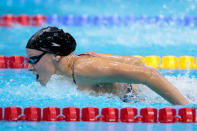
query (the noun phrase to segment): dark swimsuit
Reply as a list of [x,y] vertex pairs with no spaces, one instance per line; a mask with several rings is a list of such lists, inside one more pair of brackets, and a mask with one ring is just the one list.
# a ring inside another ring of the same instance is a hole
[[[133,92],[132,87],[133,86],[128,86],[127,89],[127,94],[126,94],[120,99],[124,102],[129,102],[130,101],[132,97],[134,97],[133,93],[131,92]],[[77,84],[75,79],[74,72],[74,63],[73,61],[72,70],[72,75],[73,81],[76,85]],[[96,57],[96,56],[88,54],[80,54],[76,56],[89,56]]]

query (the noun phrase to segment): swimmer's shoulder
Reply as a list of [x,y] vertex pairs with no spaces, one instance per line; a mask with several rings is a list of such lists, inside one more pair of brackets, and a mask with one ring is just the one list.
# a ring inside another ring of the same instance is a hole
[[77,55],[77,56],[74,62],[74,66],[76,70],[79,69],[85,69],[87,68],[97,66],[95,65],[99,62],[106,62],[106,58],[105,60],[104,58],[95,56],[95,55],[83,53],[84,54],[81,54]]
[[91,57],[93,56],[86,57],[82,57],[78,56],[74,63],[73,69],[74,67],[74,75],[77,82],[78,83],[84,83],[93,84],[93,85],[98,83],[97,79],[98,80],[100,79],[107,74],[111,74],[115,71],[111,68],[102,68],[105,67],[109,67],[109,64],[112,62],[107,59],[100,57]]

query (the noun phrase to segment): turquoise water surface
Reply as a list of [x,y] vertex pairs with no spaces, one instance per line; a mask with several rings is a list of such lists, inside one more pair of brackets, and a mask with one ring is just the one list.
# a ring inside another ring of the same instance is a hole
[[[35,81],[35,76],[30,72],[25,69],[20,70],[0,69],[0,107],[15,106],[26,107],[31,106],[44,107],[51,106],[62,107],[72,106],[81,108],[91,106],[101,108],[110,106],[119,108],[128,107],[135,107],[139,109],[145,107],[156,107],[154,108],[172,107],[177,109],[183,107],[192,107],[196,108],[197,98],[197,92],[196,88],[197,82],[197,71],[193,70],[157,70],[174,85],[178,88],[183,95],[188,98],[191,104],[183,106],[172,105],[143,85],[138,85],[140,92],[139,98],[145,99],[145,101],[140,101],[128,103],[124,103],[120,99],[115,97],[111,98],[110,94],[98,97],[90,96],[89,92],[83,93],[77,90],[77,86],[67,79],[61,76],[54,75],[45,88]],[[78,44],[75,54],[86,52],[97,52],[132,56],[133,55],[149,56],[150,55],[165,56],[169,55],[180,56],[190,55],[196,57],[197,55],[197,36],[197,26],[193,25],[189,26],[173,24],[163,24],[153,23],[149,24],[139,22],[135,22],[128,25],[121,24],[119,25],[100,25],[70,26],[62,24],[53,24],[53,26],[57,26],[72,34],[75,38]],[[134,17],[146,16],[175,17],[182,18],[190,16],[195,17],[197,9],[197,1],[193,0],[167,0],[163,1],[151,0],[146,0],[142,1],[138,0],[102,0],[98,1],[92,0],[58,0],[60,1],[52,0],[2,0],[0,3],[0,15],[2,15],[10,13],[14,15],[27,14],[31,16],[38,14],[42,14],[48,16],[54,15],[61,16],[70,15],[77,16],[81,15],[96,16],[136,16]],[[172,124],[144,124],[140,123],[136,124],[120,123],[98,123],[76,122],[8,122],[2,121],[0,124],[0,130],[68,130],[156,130],[196,130],[196,124],[184,124],[180,123]],[[17,24],[10,28],[0,27],[0,55],[10,56],[15,55],[21,55],[25,56],[25,46],[27,41],[31,35],[42,27],[23,27]],[[43,27],[50,25],[46,23]]]

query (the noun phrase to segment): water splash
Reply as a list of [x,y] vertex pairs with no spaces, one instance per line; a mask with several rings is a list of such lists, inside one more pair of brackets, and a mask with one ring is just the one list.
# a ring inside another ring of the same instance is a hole
[[[173,106],[170,104],[161,97],[145,86],[141,85],[137,85],[139,88],[139,94],[137,97],[139,98],[137,102],[130,101],[130,103],[126,103],[121,100],[117,97],[109,98],[113,95],[109,94],[106,94],[102,96],[91,96],[89,92],[85,93],[78,90],[76,85],[69,79],[62,76],[53,75],[51,79],[45,87],[41,86],[38,82],[34,82],[35,78],[25,71],[14,72],[12,76],[8,73],[9,78],[0,78],[5,80],[0,82],[1,87],[0,90],[0,107],[13,106],[19,106],[23,107],[32,106],[44,107],[51,106],[56,106],[60,108],[70,106],[80,107],[93,106],[100,108],[111,106],[120,108],[130,106],[139,108],[149,106],[155,106],[160,108],[166,106]],[[188,98],[190,102],[194,104],[197,103],[197,99],[195,87],[197,83],[197,78],[192,76],[192,78],[190,73],[185,73],[184,75],[180,75],[176,76],[165,75],[166,78],[174,85],[178,88],[182,94]],[[20,77],[22,72],[25,77]],[[5,74],[1,72],[6,77],[6,71]],[[190,105],[193,106],[195,105]]]

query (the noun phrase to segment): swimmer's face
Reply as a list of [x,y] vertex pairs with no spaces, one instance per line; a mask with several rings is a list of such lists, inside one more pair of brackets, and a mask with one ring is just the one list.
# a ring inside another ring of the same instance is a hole
[[30,58],[35,58],[30,61],[29,62],[28,69],[29,71],[33,71],[33,72],[36,76],[36,80],[42,85],[46,85],[46,84],[50,78],[55,72],[55,67],[52,61],[53,61],[52,58],[52,54],[45,53],[41,51],[33,49],[30,49],[26,48],[27,57]]

